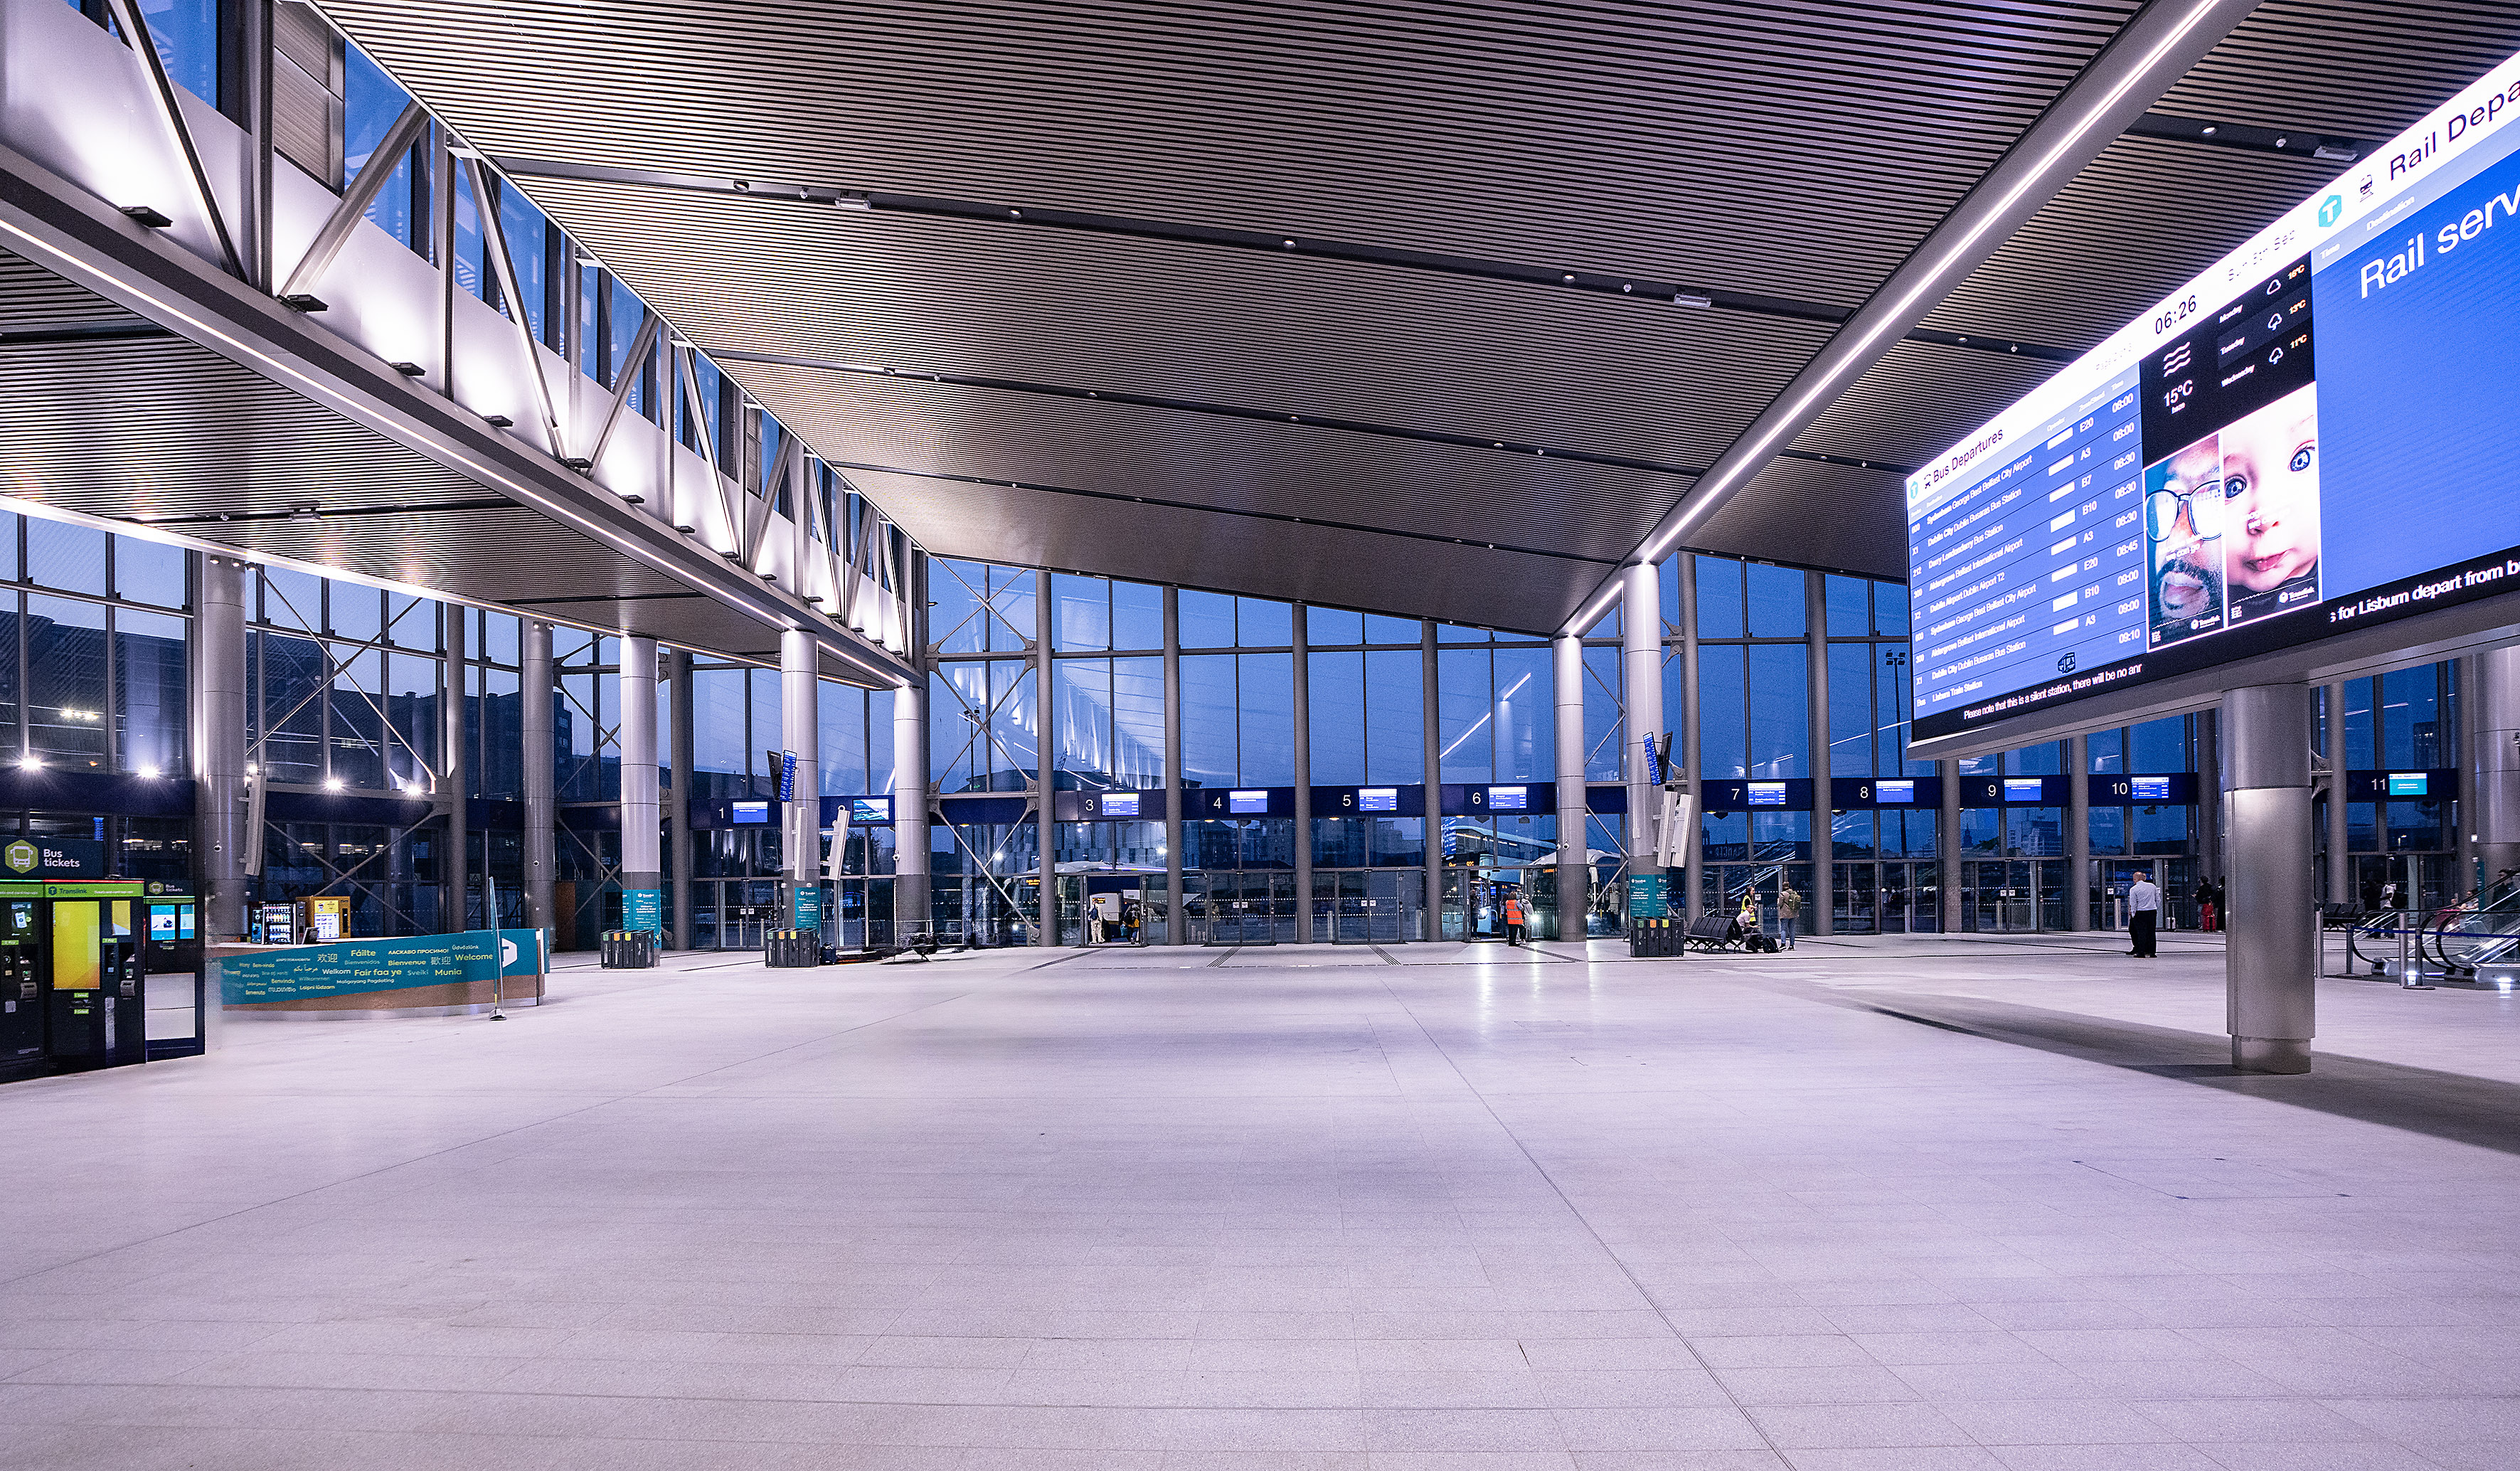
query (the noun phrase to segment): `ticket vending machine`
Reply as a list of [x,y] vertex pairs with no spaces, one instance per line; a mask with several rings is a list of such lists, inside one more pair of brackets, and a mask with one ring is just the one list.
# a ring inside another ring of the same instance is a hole
[[144,1061],[147,1053],[143,935],[133,929],[134,911],[146,902],[116,897],[0,897],[0,1079],[53,1072],[79,1071]]

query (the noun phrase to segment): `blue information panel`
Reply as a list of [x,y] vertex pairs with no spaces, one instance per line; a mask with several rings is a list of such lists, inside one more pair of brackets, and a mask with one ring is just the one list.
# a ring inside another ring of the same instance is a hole
[[2520,58],[2513,57],[1914,474],[1907,481],[1915,738],[1951,736],[2056,704],[2520,589]]
[[653,889],[627,889],[622,892],[623,930],[641,931],[662,936],[662,897],[660,891]]

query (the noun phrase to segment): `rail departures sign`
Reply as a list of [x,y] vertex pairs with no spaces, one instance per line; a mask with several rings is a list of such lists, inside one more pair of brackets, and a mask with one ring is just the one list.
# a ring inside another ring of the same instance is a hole
[[[2207,673],[2246,659],[2272,678],[2299,679],[2324,661],[2389,652],[2360,631],[2520,592],[2520,56],[2473,83],[1907,480],[1914,739],[1934,751],[1971,750],[2028,736],[2032,717],[2093,696],[2124,694],[2099,715],[2141,703],[2136,688],[2194,676],[2162,695],[2211,694]],[[2403,646],[2436,636],[2474,636],[2520,615],[2498,603],[2404,630]],[[2050,727],[2086,720],[2060,711]]]

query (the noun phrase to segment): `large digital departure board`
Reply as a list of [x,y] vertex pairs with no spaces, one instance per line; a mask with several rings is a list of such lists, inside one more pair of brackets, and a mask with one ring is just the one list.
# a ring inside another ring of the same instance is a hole
[[2520,57],[2515,57],[2344,174],[1907,480],[1915,739],[1951,736],[2055,705],[2520,589]]

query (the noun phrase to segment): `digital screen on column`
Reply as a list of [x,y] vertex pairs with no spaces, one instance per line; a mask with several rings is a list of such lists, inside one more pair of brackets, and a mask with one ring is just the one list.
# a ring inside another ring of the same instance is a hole
[[1914,737],[1933,738],[2135,683],[2194,671],[2520,587],[2520,57],[2512,58],[2394,141],[2379,146],[2242,245],[1907,479]]
[[1365,787],[1358,790],[1358,810],[1365,812],[1397,812],[1398,790],[1392,787]]
[[1911,780],[1884,780],[1874,781],[1873,789],[1875,802],[1882,805],[1894,805],[1911,804],[1914,803],[1914,781]]
[[856,797],[849,800],[850,822],[855,825],[887,823],[891,821],[891,797]]

